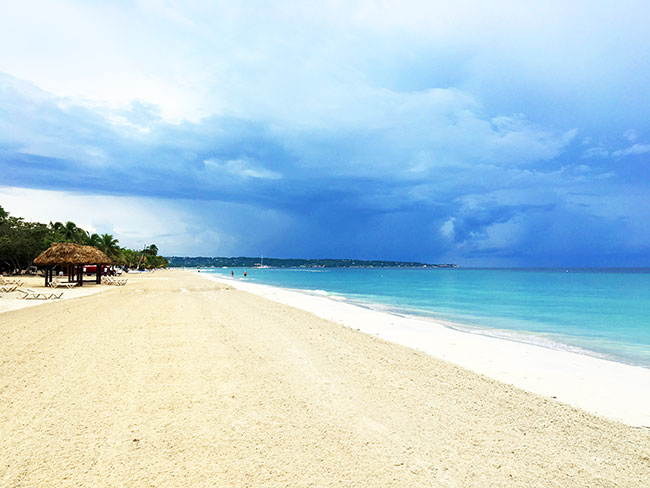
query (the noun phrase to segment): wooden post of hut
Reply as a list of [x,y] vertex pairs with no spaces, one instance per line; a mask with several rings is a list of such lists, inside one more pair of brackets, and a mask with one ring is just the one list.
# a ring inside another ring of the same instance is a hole
[[52,282],[53,276],[53,266],[48,266],[45,270],[44,276],[45,280],[45,287],[49,286]]

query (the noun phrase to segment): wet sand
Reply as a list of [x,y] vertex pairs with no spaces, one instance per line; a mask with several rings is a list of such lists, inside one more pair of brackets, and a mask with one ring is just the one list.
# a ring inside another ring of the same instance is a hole
[[113,288],[99,294],[0,313],[0,486],[409,486],[562,486],[646,486],[650,473],[650,431],[611,421],[488,378],[414,350],[360,332],[295,309],[180,271],[170,271],[142,277],[123,288]]

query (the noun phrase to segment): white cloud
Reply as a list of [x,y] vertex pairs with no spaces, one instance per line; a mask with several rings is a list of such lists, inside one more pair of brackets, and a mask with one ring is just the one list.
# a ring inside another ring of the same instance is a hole
[[[638,155],[650,153],[650,144],[642,144],[636,143],[626,148],[610,151],[601,145],[589,148],[588,150],[583,153],[583,157],[588,158],[606,158],[610,156],[618,158],[634,155]],[[625,138],[631,141],[636,139],[636,134],[628,134]]]
[[630,142],[635,142],[638,137],[636,131],[632,129],[628,129],[630,130],[625,131],[623,135],[623,137],[629,141]]
[[[22,217],[26,220],[45,223],[59,221],[73,221],[80,227],[90,232],[111,234],[119,240],[122,247],[141,248],[144,244],[156,243],[163,253],[181,252],[186,242],[192,250],[192,241],[196,240],[194,234],[197,223],[191,213],[184,210],[176,203],[152,198],[93,195],[60,191],[38,190],[10,187],[0,187],[0,205],[12,215]],[[214,231],[209,238],[214,242],[218,237]]]
[[595,146],[597,147],[592,147],[587,150],[583,153],[583,158],[606,158],[610,154],[608,150],[601,146]]
[[[524,9],[515,1],[464,1],[449,3],[413,1],[360,2],[318,2],[292,1],[277,3],[196,2],[178,3],[149,0],[101,3],[70,0],[47,2],[25,0],[5,4],[0,22],[0,42],[13,48],[0,51],[0,69],[58,95],[93,104],[123,107],[136,100],[157,105],[165,119],[177,122],[216,114],[309,121],[315,112],[324,117],[346,111],[348,101],[368,94],[368,88],[389,88],[396,70],[382,68],[408,61],[432,79],[425,88],[488,87],[505,73],[524,87],[534,83],[581,88],[585,81],[608,88],[614,76],[624,80],[650,50],[644,19],[648,12],[647,2],[626,2],[625,8],[583,1],[568,3],[560,1],[529,2]],[[456,85],[448,84],[441,61],[450,54],[457,56],[453,65],[463,75]]]
[[455,236],[455,231],[454,227],[455,217],[451,217],[446,221],[444,222],[440,228],[440,232],[446,239],[453,240]]
[[517,216],[505,222],[499,222],[491,224],[485,229],[484,233],[476,238],[471,244],[478,250],[488,250],[495,249],[499,250],[512,248],[517,246],[519,241],[525,234],[525,229],[521,217]]
[[635,144],[630,147],[612,152],[612,155],[616,157],[623,157],[633,155],[638,155],[643,154],[650,153],[650,144]]
[[104,195],[0,186],[0,205],[13,216],[22,217],[27,221],[41,222],[72,221],[89,232],[108,233],[117,238],[122,247],[137,248],[153,243],[157,245],[162,255],[203,256],[254,255],[266,254],[277,241],[291,235],[297,229],[291,217],[275,209],[247,204],[218,201],[205,201]]
[[221,173],[226,173],[236,177],[247,178],[270,179],[278,179],[282,178],[282,175],[254,164],[246,160],[240,159],[221,161],[215,158],[205,159],[204,164],[205,167]]

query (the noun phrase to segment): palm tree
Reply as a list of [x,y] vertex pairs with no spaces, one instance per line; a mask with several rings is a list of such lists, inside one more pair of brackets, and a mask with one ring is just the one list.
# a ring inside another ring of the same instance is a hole
[[100,243],[99,247],[105,254],[111,258],[114,258],[118,256],[120,252],[120,248],[118,244],[118,240],[111,235],[106,233],[100,236]]
[[82,229],[78,227],[74,222],[68,221],[64,224],[57,222],[51,224],[52,228],[58,233],[63,241],[69,242],[73,242],[82,244],[85,243],[88,238],[88,233]]
[[154,256],[156,256],[158,252],[158,248],[155,244],[151,244],[151,245],[144,248],[143,253],[148,254]]
[[95,233],[89,235],[86,244],[92,246],[99,248],[101,247],[102,243],[102,241],[99,235]]
[[113,257],[114,264],[124,266],[124,265],[128,265],[128,262],[126,254],[127,249],[121,248],[120,248],[118,253],[117,255]]

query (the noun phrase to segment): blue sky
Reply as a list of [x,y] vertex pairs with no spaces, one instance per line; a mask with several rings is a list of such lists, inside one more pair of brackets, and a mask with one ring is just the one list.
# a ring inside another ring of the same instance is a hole
[[126,246],[156,242],[164,254],[398,259],[494,266],[650,266],[650,4],[646,1],[566,1],[417,2],[413,1],[175,2],[161,0],[101,2],[63,0],[58,2],[7,2],[0,22],[0,204],[14,214],[41,221],[70,219],[92,231],[113,233]]

